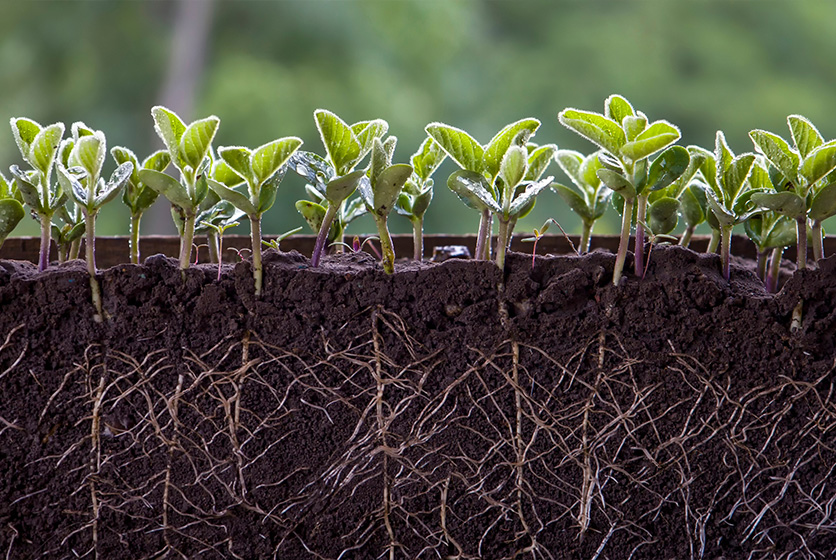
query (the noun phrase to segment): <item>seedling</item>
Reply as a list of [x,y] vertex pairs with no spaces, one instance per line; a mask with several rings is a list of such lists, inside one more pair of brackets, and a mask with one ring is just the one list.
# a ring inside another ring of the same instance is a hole
[[406,164],[391,164],[397,139],[391,135],[384,144],[378,137],[374,137],[368,177],[364,177],[358,185],[358,189],[367,209],[374,219],[378,231],[381,247],[383,269],[388,274],[393,274],[395,254],[387,223],[389,214],[393,208],[406,182],[413,173],[413,167]]
[[[566,108],[557,115],[561,124],[602,148],[603,152],[598,155],[603,167],[596,172],[602,182],[616,193],[624,203],[616,205],[622,209],[622,224],[620,240],[612,282],[617,285],[620,280],[627,252],[632,224],[634,205],[636,210],[635,268],[637,272],[643,269],[644,231],[648,199],[651,192],[668,187],[687,170],[689,162],[689,154],[684,148],[674,147],[664,150],[680,138],[680,129],[662,119],[649,124],[645,114],[635,110],[625,98],[614,94],[605,101],[604,114]],[[665,150],[650,164],[650,155]]]
[[[372,148],[374,139],[382,137],[389,128],[385,120],[362,121],[349,126],[335,114],[329,111],[318,109],[314,114],[316,125],[327,154],[326,158],[310,152],[298,152],[290,159],[290,166],[300,175],[307,179],[312,188],[320,194],[326,204],[322,217],[311,261],[311,267],[318,267],[333,222],[345,205],[347,200],[356,189],[366,172],[355,168]],[[297,203],[297,207],[309,223],[320,220],[316,217],[317,208]]]
[[111,154],[116,163],[120,165],[130,161],[133,165],[133,170],[122,192],[122,201],[129,209],[131,214],[130,221],[130,235],[129,239],[131,264],[139,264],[140,260],[139,240],[140,228],[140,221],[143,213],[157,200],[159,193],[145,184],[140,178],[139,173],[141,169],[150,169],[163,173],[171,161],[171,156],[167,151],[163,150],[156,151],[146,158],[140,165],[136,156],[129,148],[117,146],[111,149]]
[[[223,235],[227,229],[240,225],[239,219],[246,214],[242,211],[237,209],[230,203],[225,201],[221,201],[211,209],[198,216],[197,221],[198,224],[216,233],[218,242],[218,252],[222,251],[222,243]],[[218,271],[217,280],[220,281],[222,268],[222,259],[218,258]]]
[[553,222],[561,231],[573,250],[577,254],[581,254],[575,247],[571,240],[564,230],[557,221],[552,218],[548,218],[543,224],[540,229],[534,228],[532,237],[525,238],[520,241],[525,242],[533,242],[532,255],[532,269],[535,267],[537,246],[539,241],[546,233]]
[[184,222],[181,237],[179,261],[183,275],[189,266],[198,208],[208,192],[207,174],[210,170],[211,160],[208,155],[220,121],[217,117],[213,116],[196,121],[186,126],[175,113],[161,106],[155,106],[152,111],[156,132],[165,145],[172,162],[180,173],[180,182],[157,169],[142,169],[139,173],[139,180],[158,193],[164,196],[183,213]]
[[25,214],[23,206],[18,198],[20,195],[15,186],[14,181],[10,184],[2,173],[0,173],[0,249],[6,239],[22,219]]
[[281,242],[285,239],[297,233],[303,229],[301,226],[300,226],[277,236],[271,240],[262,240],[262,245],[266,247],[275,249],[277,251],[281,251],[280,246]]
[[[332,222],[326,237],[326,244],[336,246],[338,253],[345,244],[341,241],[349,224],[359,217],[368,213],[365,204],[360,196],[355,196],[341,204]],[[313,185],[307,184],[305,188],[311,200],[299,200],[294,204],[297,210],[302,216],[315,235],[319,233],[327,211],[328,201]]]
[[446,158],[446,154],[432,138],[426,138],[422,143],[417,152],[411,156],[411,164],[414,170],[398,199],[395,210],[409,219],[413,227],[413,238],[414,260],[423,261],[423,229],[424,215],[432,200],[434,183],[431,176]]
[[[74,201],[68,201],[56,210],[56,215],[64,223],[60,227],[56,224],[52,223],[52,237],[55,241],[57,246],[59,263],[78,258],[82,238],[87,230],[81,207]],[[70,167],[69,156],[75,143],[72,137],[63,140],[59,148],[57,162],[65,167]]]
[[12,118],[10,122],[15,141],[23,159],[32,169],[25,171],[13,164],[10,169],[24,202],[39,219],[41,232],[38,270],[42,271],[46,269],[49,263],[52,218],[56,211],[67,201],[68,197],[60,185],[51,183],[53,169],[63,134],[65,129],[63,123],[57,123],[44,127],[32,120],[24,118]]
[[128,161],[118,166],[106,183],[101,175],[107,152],[105,134],[101,131],[91,129],[79,121],[72,125],[72,145],[67,162],[71,166],[67,169],[60,161],[57,166],[59,182],[64,190],[70,192],[84,217],[86,238],[85,249],[93,300],[97,313],[97,320],[101,320],[103,314],[100,287],[96,278],[95,241],[95,224],[98,213],[102,206],[114,199],[130,177],[133,170],[133,163]]
[[588,252],[594,223],[604,215],[607,206],[614,192],[604,185],[597,175],[597,171],[602,168],[596,152],[587,156],[572,150],[558,150],[555,154],[555,159],[574,186],[568,186],[561,184],[555,184],[553,188],[568,206],[582,219],[582,231],[580,239],[580,250],[581,254]]
[[208,179],[209,186],[220,198],[229,202],[248,216],[251,226],[251,241],[255,290],[255,295],[260,297],[263,282],[261,220],[263,214],[273,206],[279,185],[284,177],[286,163],[302,144],[302,140],[295,137],[287,137],[272,141],[253,150],[243,147],[223,147],[218,150],[219,155],[232,171],[243,179],[247,188],[246,195],[239,192],[214,179]]

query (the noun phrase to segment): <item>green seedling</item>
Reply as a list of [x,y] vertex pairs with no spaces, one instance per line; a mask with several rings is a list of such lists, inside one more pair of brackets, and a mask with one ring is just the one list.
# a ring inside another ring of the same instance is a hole
[[[337,246],[338,253],[345,244],[341,242],[348,226],[357,218],[368,213],[365,204],[360,196],[356,196],[347,200],[339,206],[326,236],[326,244]],[[298,200],[295,204],[297,211],[302,215],[314,234],[318,234],[322,227],[329,203],[325,197],[312,185],[308,184],[304,187],[311,200]]]
[[555,159],[565,174],[570,178],[572,185],[555,184],[553,188],[567,205],[582,219],[582,231],[580,239],[580,250],[582,254],[588,252],[594,223],[604,215],[607,206],[614,192],[606,187],[598,176],[597,171],[602,168],[597,152],[587,156],[572,150],[558,150],[555,154]]
[[[706,191],[708,187],[705,183],[695,180],[690,182],[682,192],[678,199],[680,203],[680,214],[685,225],[685,229],[678,242],[679,246],[685,247],[689,247],[693,234],[698,226],[706,221],[709,212]],[[716,235],[716,242],[719,246],[719,230]]]
[[105,134],[101,131],[92,129],[80,122],[72,124],[72,144],[67,161],[69,169],[59,162],[57,166],[58,180],[64,190],[71,193],[75,202],[81,209],[85,223],[86,243],[85,241],[86,258],[92,293],[92,297],[97,313],[96,317],[98,321],[104,316],[99,285],[96,276],[97,272],[95,254],[95,225],[97,216],[102,206],[115,198],[128,180],[133,170],[133,162],[125,162],[118,166],[106,183],[101,175],[107,152]]
[[412,176],[408,179],[404,188],[398,199],[395,209],[398,213],[408,218],[413,226],[413,258],[417,261],[423,260],[423,231],[424,215],[433,198],[433,181],[431,176],[446,158],[446,154],[434,140],[428,137],[422,143],[417,152],[412,155],[410,162],[414,170]]
[[[325,158],[310,152],[298,152],[290,159],[289,166],[307,180],[312,190],[316,191],[324,205],[314,202],[297,202],[296,206],[311,226],[319,222],[318,234],[311,260],[311,267],[318,267],[333,222],[338,215],[346,212],[346,202],[366,174],[365,170],[354,169],[371,150],[374,139],[382,137],[389,128],[385,120],[360,121],[350,126],[332,112],[320,109],[313,113],[316,125],[327,154]],[[320,220],[319,211],[314,204],[325,210]]]
[[[56,216],[62,221],[63,225],[52,224],[52,237],[55,241],[57,246],[59,263],[78,258],[82,239],[86,231],[86,226],[83,213],[80,205],[72,199],[67,202],[57,209]],[[69,163],[69,156],[75,143],[72,137],[63,140],[59,147],[58,156],[56,161],[66,168],[71,167]]]
[[537,249],[537,245],[539,241],[546,233],[553,222],[561,231],[574,252],[579,255],[581,254],[575,247],[571,240],[562,227],[557,221],[552,218],[548,218],[543,224],[540,229],[534,228],[532,237],[522,239],[521,242],[533,242],[532,255],[532,262],[531,267],[534,268],[536,260]]
[[300,226],[277,236],[271,240],[262,240],[262,245],[268,248],[272,248],[277,251],[281,251],[280,245],[283,240],[301,231],[304,229]]
[[139,174],[141,169],[149,169],[163,173],[171,161],[171,155],[165,150],[156,151],[146,158],[140,164],[135,154],[128,148],[117,146],[111,149],[111,155],[118,165],[128,162],[132,163],[133,170],[122,192],[122,201],[130,209],[130,259],[132,264],[139,264],[140,260],[139,240],[141,216],[157,200],[159,193],[142,182]]
[[[598,158],[603,167],[596,172],[602,182],[617,194],[622,212],[622,224],[620,240],[614,271],[613,283],[617,285],[621,277],[632,225],[634,206],[636,211],[635,268],[637,272],[643,269],[644,229],[648,200],[651,192],[668,187],[687,170],[689,163],[689,151],[679,147],[669,147],[680,138],[680,130],[668,121],[660,120],[650,123],[644,113],[635,110],[624,97],[613,95],[606,99],[604,114],[570,109],[562,110],[558,116],[560,123],[603,149]],[[649,159],[652,154],[665,150],[650,164]]]
[[39,220],[41,233],[38,270],[43,272],[49,264],[52,219],[57,210],[65,204],[69,196],[58,183],[52,184],[52,173],[65,129],[63,123],[57,123],[44,127],[32,120],[24,118],[11,118],[10,123],[14,138],[23,159],[32,168],[24,171],[16,165],[9,167],[24,202]]
[[214,116],[198,120],[187,126],[175,113],[161,106],[155,106],[151,111],[157,133],[163,142],[174,166],[180,171],[180,181],[156,169],[140,169],[139,180],[158,193],[166,197],[183,215],[179,261],[183,276],[190,263],[196,219],[200,204],[206,196],[209,189],[207,179],[211,164],[210,151],[212,142],[221,120]]
[[723,275],[726,280],[730,280],[730,248],[732,231],[735,225],[743,223],[753,215],[751,201],[753,191],[748,178],[755,160],[755,154],[745,153],[737,156],[729,149],[722,131],[716,133],[715,150],[713,154],[705,150],[701,150],[705,158],[701,168],[701,172],[709,187],[706,191],[708,207],[711,213],[707,220],[711,225],[711,218],[716,221],[720,234],[720,251]]
[[389,214],[393,209],[407,181],[413,173],[413,167],[406,164],[391,164],[397,140],[396,137],[390,136],[385,142],[381,142],[380,138],[374,137],[368,176],[361,180],[358,186],[358,190],[368,210],[375,222],[378,231],[381,247],[383,269],[388,274],[392,274],[394,270],[395,253],[387,223]]
[[[226,201],[219,201],[216,205],[198,215],[197,220],[197,225],[214,232],[217,237],[217,251],[222,251],[223,236],[226,230],[240,225],[239,219],[245,216],[244,212],[236,208],[230,203]],[[220,281],[222,268],[222,259],[218,258],[217,262],[218,266],[217,280]]]
[[[540,120],[529,118],[509,124],[497,133],[484,147],[465,131],[442,123],[432,123],[424,127],[428,134],[461,169],[448,177],[448,186],[465,205],[480,212],[481,216],[477,239],[475,259],[490,260],[490,238],[494,215],[503,215],[506,222],[499,235],[497,252],[503,254],[496,262],[504,267],[505,247],[499,247],[509,240],[513,222],[531,209],[537,193],[550,184],[551,179],[543,182],[517,201],[516,187],[525,185],[525,191],[532,181],[529,177],[544,173],[557,148],[553,144],[540,147],[533,146],[527,162],[516,170],[525,169],[517,184],[510,186],[504,184],[500,173],[506,153],[514,146],[526,153],[528,140],[540,126]],[[522,159],[518,154],[513,156],[515,164]],[[512,204],[516,213],[511,213]]]
[[0,249],[8,237],[25,215],[24,209],[20,199],[20,195],[15,185],[14,179],[10,184],[2,173],[0,173]]
[[758,152],[762,154],[772,167],[771,180],[772,188],[753,195],[751,200],[758,206],[772,210],[795,220],[797,236],[797,268],[802,269],[806,267],[807,253],[807,228],[810,221],[814,257],[816,261],[823,259],[822,221],[836,214],[836,174],[832,173],[836,165],[836,141],[825,143],[820,133],[810,121],[800,115],[790,115],[787,119],[793,142],[792,146],[778,135],[762,130],[753,130],[749,134]]
[[272,207],[275,201],[278,188],[285,174],[285,165],[302,144],[302,140],[295,137],[287,137],[272,141],[253,150],[243,147],[223,147],[218,150],[219,156],[231,170],[243,179],[247,189],[246,195],[214,179],[208,179],[209,186],[220,198],[229,202],[248,216],[251,226],[251,241],[255,290],[255,295],[260,297],[263,281],[261,219],[264,213]]

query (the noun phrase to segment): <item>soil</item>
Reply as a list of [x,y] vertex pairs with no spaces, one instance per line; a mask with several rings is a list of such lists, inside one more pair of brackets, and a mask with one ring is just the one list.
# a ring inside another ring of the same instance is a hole
[[[618,288],[611,285],[614,255],[532,257],[511,252],[504,277],[493,263],[453,260],[442,263],[400,263],[389,277],[367,253],[329,256],[317,270],[300,253],[265,252],[264,295],[255,299],[249,262],[225,266],[220,282],[213,265],[198,265],[181,276],[176,260],[157,254],[140,265],[119,265],[99,273],[108,320],[95,323],[85,265],[77,260],[37,273],[33,264],[0,260],[0,551],[8,558],[275,558],[284,559],[459,558],[650,559],[829,558],[836,555],[836,399],[833,395],[836,335],[836,256],[787,277],[780,294],[767,294],[747,261],[734,262],[730,283],[721,278],[719,258],[676,247],[654,248],[645,279],[628,274]],[[802,329],[790,333],[791,314],[800,297],[805,303]]]

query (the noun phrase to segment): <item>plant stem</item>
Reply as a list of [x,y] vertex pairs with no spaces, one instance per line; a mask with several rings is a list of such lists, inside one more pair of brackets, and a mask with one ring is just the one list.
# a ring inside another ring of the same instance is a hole
[[589,221],[590,222],[584,221],[582,225],[582,231],[580,240],[579,253],[582,254],[588,253],[589,251],[591,240],[591,234],[593,226],[593,222]]
[[499,221],[499,229],[497,242],[496,263],[501,270],[504,270],[505,259],[507,247],[509,243],[510,227],[511,219],[505,219],[500,214]]
[[73,260],[77,259],[80,252],[81,241],[81,237],[76,238],[70,245],[69,251],[67,257],[68,260]]
[[260,215],[250,215],[251,227],[252,257],[253,267],[253,271],[255,286],[255,296],[260,297],[262,291],[263,277],[262,255]]
[[802,216],[796,219],[797,239],[797,257],[796,261],[797,269],[801,270],[806,268],[807,258],[807,244],[808,246],[807,231],[806,216]]
[[49,263],[49,256],[51,240],[51,215],[40,214],[41,229],[39,263],[38,271],[41,272],[47,268]]
[[678,244],[679,246],[687,248],[689,245],[693,234],[695,230],[695,226],[690,225],[686,227],[686,228]]
[[720,240],[720,230],[712,229],[712,233],[706,251],[707,254],[716,253],[719,246]]
[[140,255],[139,248],[140,223],[141,213],[131,214],[130,223],[130,255],[131,263],[135,264],[139,264],[139,259]]
[[483,260],[485,257],[485,249],[486,243],[488,248],[488,258],[490,253],[490,231],[492,223],[492,216],[489,209],[482,210],[477,238],[476,248],[474,256],[476,260]]
[[183,228],[183,236],[181,239],[181,244],[179,260],[183,278],[185,279],[185,270],[189,268],[194,234],[196,215],[195,210],[186,210]]
[[412,218],[413,232],[413,245],[414,253],[413,258],[420,263],[423,259],[423,218]]
[[377,227],[380,240],[382,256],[382,263],[384,271],[388,274],[394,273],[394,265],[395,255],[391,237],[387,225],[387,215],[381,216],[373,214]]
[[643,224],[646,220],[647,205],[648,201],[647,196],[639,196],[638,199],[634,255],[634,269],[637,275],[644,270],[644,255],[645,233]]
[[766,279],[767,267],[767,260],[768,249],[762,250],[757,250],[757,273],[759,278],[765,283]]
[[767,292],[772,293],[777,292],[779,275],[780,269],[780,265],[784,249],[783,247],[777,247],[772,250],[770,258],[770,263],[765,282]]
[[220,263],[222,259],[220,253],[220,241],[221,235],[215,231],[209,231],[207,234],[207,243],[210,261],[212,263]]
[[86,240],[85,245],[87,265],[92,295],[92,301],[96,310],[96,314],[93,319],[97,322],[101,322],[104,318],[100,287],[96,276],[95,247],[95,228],[96,212],[89,213],[85,210],[84,215],[86,226]]
[[822,227],[821,221],[813,219],[811,228],[814,260],[817,262],[824,258],[823,244]]
[[625,198],[624,206],[622,214],[622,225],[617,256],[613,273],[613,284],[617,286],[621,278],[628,248],[632,222],[632,215],[634,200]]
[[311,267],[318,267],[322,255],[329,230],[338,210],[338,206],[329,202],[328,206],[319,231],[311,259]]
[[730,279],[730,249],[733,226],[721,226],[721,254],[720,252],[723,276],[728,282]]

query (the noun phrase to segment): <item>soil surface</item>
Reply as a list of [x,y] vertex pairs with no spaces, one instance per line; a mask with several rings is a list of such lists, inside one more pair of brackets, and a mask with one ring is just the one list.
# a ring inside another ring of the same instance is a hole
[[[730,283],[721,278],[719,258],[676,247],[654,248],[645,279],[627,274],[621,286],[611,286],[614,255],[537,257],[511,252],[504,276],[493,263],[452,260],[439,264],[403,263],[388,277],[368,254],[331,256],[317,270],[299,253],[266,252],[264,294],[255,299],[249,262],[225,266],[220,282],[214,265],[198,265],[181,276],[176,260],[157,254],[138,265],[119,265],[99,273],[107,319],[95,323],[85,265],[78,260],[38,273],[30,263],[0,260],[0,553],[7,558],[129,558],[428,559],[451,558],[653,559],[832,558],[836,553],[836,398],[834,392],[836,329],[836,256],[786,278],[780,294],[767,294],[748,262],[734,262]],[[791,314],[800,297],[805,303],[801,330],[790,333]]]

